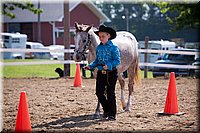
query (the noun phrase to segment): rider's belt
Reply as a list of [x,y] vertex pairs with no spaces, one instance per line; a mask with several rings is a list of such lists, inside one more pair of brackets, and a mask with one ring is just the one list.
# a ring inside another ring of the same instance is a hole
[[99,70],[97,71],[103,73],[101,74],[106,74],[108,72],[105,70]]
[[113,67],[112,70],[99,70],[97,71],[103,73],[101,74],[106,74],[110,72],[116,71],[117,70],[116,67]]

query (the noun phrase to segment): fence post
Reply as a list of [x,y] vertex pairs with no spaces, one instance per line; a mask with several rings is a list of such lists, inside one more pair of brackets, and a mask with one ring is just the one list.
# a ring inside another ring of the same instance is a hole
[[[64,47],[65,49],[69,49],[70,47],[70,33],[69,35],[70,27],[70,18],[69,14],[70,16],[69,9],[69,1],[67,0],[65,1],[64,2]],[[65,76],[70,76],[70,64],[64,64],[64,72]],[[70,53],[64,53],[64,60],[70,60]]]
[[[147,75],[148,71],[148,67],[146,66],[144,66],[144,78],[148,78]],[[147,36],[145,36],[145,49],[148,49],[148,45],[149,37]],[[144,55],[144,63],[145,63],[149,62],[147,60],[147,54],[149,54],[145,52]]]

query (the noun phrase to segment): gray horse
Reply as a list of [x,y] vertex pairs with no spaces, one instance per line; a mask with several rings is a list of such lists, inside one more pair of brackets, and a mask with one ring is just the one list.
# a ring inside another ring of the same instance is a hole
[[[118,67],[118,80],[120,84],[121,88],[121,99],[122,107],[124,111],[130,111],[131,109],[131,101],[133,93],[134,88],[134,84],[140,82],[139,63],[139,59],[138,44],[136,39],[131,33],[123,31],[119,31],[121,32],[117,32],[117,37],[111,41],[118,46],[120,53],[121,59],[121,63]],[[96,48],[100,42],[98,36],[93,32],[97,30],[97,29],[91,26],[87,25],[80,25],[77,23],[75,23],[76,33],[74,38],[75,44],[75,49],[73,57],[76,62],[78,62],[82,61],[82,57],[85,56],[87,50],[88,52],[87,58],[89,64],[91,62],[96,58]],[[128,74],[128,78],[129,84],[128,82],[129,95],[127,103],[125,103],[124,91],[125,89],[125,80],[123,76],[123,72],[126,71],[127,69]],[[95,112],[95,116],[98,117],[100,116],[100,104],[98,101],[97,107]]]

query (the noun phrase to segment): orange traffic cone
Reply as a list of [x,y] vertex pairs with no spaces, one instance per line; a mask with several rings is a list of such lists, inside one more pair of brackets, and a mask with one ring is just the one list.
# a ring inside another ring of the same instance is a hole
[[82,80],[80,72],[80,65],[78,64],[76,64],[76,71],[74,81],[74,87],[82,87]]
[[176,83],[175,74],[176,73],[172,72],[170,74],[170,79],[168,89],[166,100],[165,105],[164,112],[158,114],[173,115],[179,115],[184,114],[183,112],[181,113],[179,112],[178,107],[177,95],[176,90]]
[[26,92],[24,91],[23,90],[20,94],[20,99],[18,109],[17,119],[16,121],[15,132],[30,132],[32,131],[31,126],[30,118],[29,116],[28,105],[26,101]]

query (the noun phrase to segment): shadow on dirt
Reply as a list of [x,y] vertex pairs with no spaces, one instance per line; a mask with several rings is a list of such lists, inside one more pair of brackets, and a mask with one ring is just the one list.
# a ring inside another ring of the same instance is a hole
[[100,119],[95,119],[93,115],[94,114],[90,114],[90,115],[73,116],[59,119],[54,121],[52,121],[48,123],[36,125],[32,127],[33,129],[36,128],[43,128],[41,129],[46,128],[57,129],[70,128],[74,128],[78,127],[79,128],[83,127],[87,127],[93,124],[98,124],[96,123],[107,121],[107,120],[102,118]]

